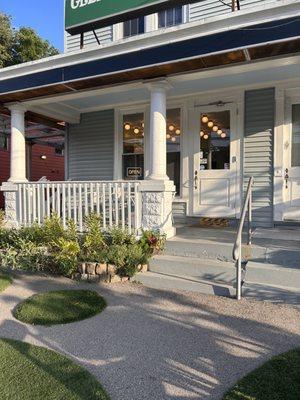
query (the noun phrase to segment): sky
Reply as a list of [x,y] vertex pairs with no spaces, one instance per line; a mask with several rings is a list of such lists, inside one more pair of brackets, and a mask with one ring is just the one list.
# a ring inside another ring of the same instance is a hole
[[0,11],[10,15],[12,17],[13,25],[16,28],[23,26],[31,27],[36,30],[41,37],[48,40],[53,45],[61,51],[63,51],[64,35],[64,0],[0,0]]

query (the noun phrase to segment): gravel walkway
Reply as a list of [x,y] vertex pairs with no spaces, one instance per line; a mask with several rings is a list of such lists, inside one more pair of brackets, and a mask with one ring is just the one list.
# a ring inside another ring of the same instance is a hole
[[[63,279],[40,276],[17,275],[13,285],[0,295],[0,337],[14,338],[50,348],[66,354],[84,366],[99,379],[113,400],[149,400],[222,399],[222,394],[240,378],[272,356],[300,345],[300,332],[299,309],[282,306],[278,306],[267,303],[243,300],[239,303],[233,300],[185,292],[168,292],[150,289],[134,284],[103,286],[81,283],[76,283]],[[11,311],[20,300],[38,292],[70,288],[85,288],[98,290],[108,301],[108,307],[102,314],[88,320],[68,325],[52,327],[32,327],[16,321],[12,316]]]

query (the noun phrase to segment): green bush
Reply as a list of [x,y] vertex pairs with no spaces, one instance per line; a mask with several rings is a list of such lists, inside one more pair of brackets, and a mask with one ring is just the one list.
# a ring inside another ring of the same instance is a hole
[[151,258],[154,254],[158,254],[162,252],[164,250],[166,241],[166,236],[161,234],[157,231],[143,231],[142,236],[140,240],[140,244],[143,250],[144,254],[148,256],[148,258]]
[[139,265],[141,265],[144,261],[144,254],[142,249],[140,245],[136,243],[132,245],[126,246],[126,250],[125,259],[122,266],[117,266],[117,274],[122,277],[130,277],[130,278],[137,274]]
[[84,261],[93,262],[103,262],[105,259],[105,253],[106,245],[105,240],[103,234],[101,230],[101,217],[96,214],[92,214],[87,217],[85,221],[86,233],[83,237],[83,240],[81,257]]
[[145,231],[138,241],[134,235],[119,227],[115,227],[104,233],[101,229],[101,217],[95,214],[90,215],[85,220],[85,234],[78,234],[76,225],[72,220],[68,221],[66,230],[58,216],[55,214],[45,220],[43,227],[36,224],[18,229],[8,229],[0,225],[0,266],[5,268],[18,269],[29,271],[43,271],[70,276],[76,271],[79,262],[105,262],[116,266],[116,272],[123,277],[131,277],[138,272],[138,265],[146,264],[153,255],[162,251],[165,243],[165,237],[156,232]]

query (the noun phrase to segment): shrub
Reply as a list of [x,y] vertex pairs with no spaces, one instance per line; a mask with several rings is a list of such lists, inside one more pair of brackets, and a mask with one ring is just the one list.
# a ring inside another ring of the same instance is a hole
[[121,228],[119,227],[114,227],[106,233],[106,241],[108,246],[117,245],[130,245],[136,243],[136,239],[134,235],[129,233],[129,231]]
[[142,237],[140,239],[140,244],[142,248],[144,253],[148,258],[148,259],[151,258],[154,254],[158,254],[162,252],[164,250],[166,241],[166,236],[161,234],[157,231],[143,231]]
[[52,271],[65,276],[70,276],[77,271],[78,258],[80,251],[80,247],[77,241],[69,240],[65,238],[61,237],[52,243],[52,251],[54,251],[53,257],[54,267],[56,268]]
[[50,218],[46,218],[44,222],[43,229],[43,242],[46,243],[51,243],[56,241],[57,239],[65,236],[65,231],[62,224],[61,220],[58,215],[54,213]]
[[132,277],[138,272],[138,268],[141,263],[143,263],[144,256],[143,251],[140,245],[136,244],[132,244],[134,245],[127,246],[126,249],[125,259],[123,265],[118,267],[117,268],[117,274],[122,277]]
[[104,261],[105,257],[105,252],[104,252],[106,245],[104,237],[100,227],[101,221],[101,217],[95,214],[91,214],[86,218],[85,223],[86,228],[87,232],[84,236],[83,239],[82,252],[81,257],[84,261],[95,262],[100,262]]
[[5,214],[3,210],[0,210],[0,229],[2,229],[4,227],[5,223]]

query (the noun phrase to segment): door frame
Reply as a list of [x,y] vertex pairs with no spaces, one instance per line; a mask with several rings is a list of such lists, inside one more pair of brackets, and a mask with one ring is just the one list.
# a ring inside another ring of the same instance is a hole
[[[291,204],[291,178],[295,177],[295,174],[300,177],[300,167],[292,167],[291,163],[292,161],[292,109],[293,105],[300,104],[300,95],[296,95],[292,96],[287,96],[285,106],[285,117],[283,145],[285,154],[284,155],[284,163],[282,184],[283,196],[282,221],[299,221],[300,216],[294,219],[290,217],[294,214],[293,207]],[[286,188],[285,172],[288,168],[289,181],[288,179],[288,188]],[[298,209],[300,207],[294,206]],[[299,171],[295,171],[296,168]]]
[[[230,153],[230,170],[235,175],[233,188],[231,187],[233,193],[231,202],[232,206],[232,212],[229,217],[235,218],[239,216],[240,209],[241,183],[240,181],[241,173],[241,135],[239,134],[242,130],[240,121],[239,112],[240,105],[237,101],[233,101],[222,106],[210,105],[200,106],[196,105],[192,108],[189,109],[189,129],[191,145],[189,147],[190,171],[189,198],[190,196],[190,216],[200,216],[215,217],[228,216],[228,211],[211,213],[212,212],[201,212],[197,206],[197,204],[199,197],[199,185],[197,190],[194,189],[194,172],[196,167],[199,163],[200,141],[199,134],[201,126],[200,117],[203,113],[223,111],[230,111],[231,138]],[[199,149],[199,151],[195,151],[195,149]]]

